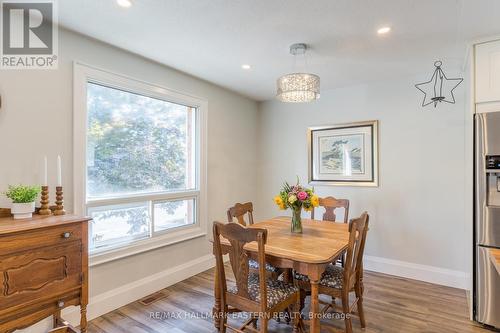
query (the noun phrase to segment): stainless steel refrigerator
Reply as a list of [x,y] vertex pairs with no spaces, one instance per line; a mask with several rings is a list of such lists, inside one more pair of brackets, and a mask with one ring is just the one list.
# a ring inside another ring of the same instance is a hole
[[478,322],[495,327],[500,329],[500,274],[493,265],[488,252],[490,248],[500,248],[500,112],[476,114],[475,119],[475,176],[474,213],[475,217],[474,238],[475,242],[474,251],[474,268],[475,272],[474,281],[474,312],[475,318]]

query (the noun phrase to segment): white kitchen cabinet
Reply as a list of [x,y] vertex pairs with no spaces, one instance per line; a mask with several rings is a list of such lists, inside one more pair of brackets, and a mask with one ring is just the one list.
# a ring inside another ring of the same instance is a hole
[[475,47],[475,100],[477,104],[481,103],[492,104],[500,103],[500,40],[478,44]]

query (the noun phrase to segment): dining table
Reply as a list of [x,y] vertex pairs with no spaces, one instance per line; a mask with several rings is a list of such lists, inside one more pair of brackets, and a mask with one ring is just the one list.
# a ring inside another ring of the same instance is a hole
[[[296,272],[308,276],[311,284],[311,297],[309,317],[309,327],[311,333],[320,333],[319,284],[322,275],[328,265],[336,261],[348,247],[349,237],[348,224],[308,219],[302,219],[303,233],[292,233],[290,227],[291,217],[276,217],[255,223],[247,228],[257,228],[266,229],[268,233],[265,248],[266,262],[276,267],[287,269],[292,269]],[[215,275],[214,294],[215,299],[213,313],[216,314],[220,312],[221,296],[216,269]],[[245,245],[244,249],[249,258],[256,259],[258,252],[257,242],[252,242]],[[231,247],[230,243],[221,236],[221,246]],[[215,319],[214,323],[217,329],[219,322]]]

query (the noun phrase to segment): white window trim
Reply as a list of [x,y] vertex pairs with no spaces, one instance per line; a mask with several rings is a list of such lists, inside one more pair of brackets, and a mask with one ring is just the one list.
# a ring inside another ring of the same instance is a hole
[[[175,103],[197,107],[197,123],[199,127],[197,140],[199,167],[197,171],[197,180],[198,188],[193,191],[184,191],[185,195],[196,194],[197,202],[198,218],[195,225],[179,227],[147,239],[137,240],[121,247],[101,251],[90,255],[89,265],[93,266],[181,242],[200,237],[206,236],[208,223],[207,218],[207,121],[208,101],[153,84],[118,74],[76,61],[73,67],[73,91],[74,95],[73,106],[73,134],[74,154],[73,158],[74,184],[74,214],[81,215],[86,215],[86,166],[87,126],[87,82],[91,81],[112,87],[123,88],[151,97],[169,101]],[[143,196],[148,200],[157,197],[165,198],[168,194],[153,194]],[[125,201],[111,198],[99,200],[110,204],[115,200]]]

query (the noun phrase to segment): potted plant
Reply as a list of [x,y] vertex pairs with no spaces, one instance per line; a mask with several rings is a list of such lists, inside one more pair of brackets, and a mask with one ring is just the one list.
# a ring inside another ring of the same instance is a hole
[[301,212],[302,208],[307,211],[310,211],[319,204],[319,198],[314,193],[314,189],[308,189],[299,184],[299,180],[297,178],[297,184],[292,186],[286,182],[279,194],[273,199],[280,209],[285,210],[289,207],[292,211],[291,228],[291,233],[302,233]]
[[11,212],[14,216],[14,219],[18,219],[31,218],[32,214],[35,210],[35,200],[40,192],[40,186],[30,186],[20,185],[14,186],[10,185],[8,189],[5,193],[6,196],[12,200]]

